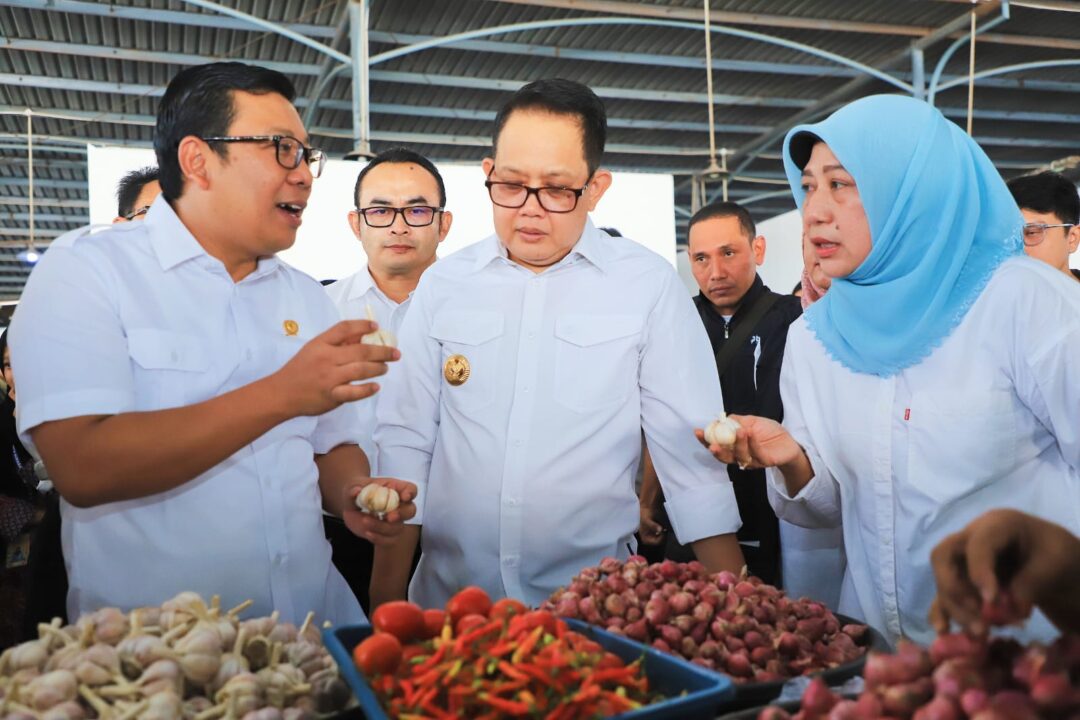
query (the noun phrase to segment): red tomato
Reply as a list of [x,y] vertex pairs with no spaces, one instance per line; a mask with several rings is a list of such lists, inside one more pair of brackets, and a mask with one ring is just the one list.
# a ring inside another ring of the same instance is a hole
[[528,609],[526,605],[520,601],[512,598],[503,598],[494,603],[489,614],[489,618],[493,620],[506,620],[511,617],[525,613]]
[[354,649],[353,658],[358,668],[367,676],[392,673],[396,670],[402,659],[402,646],[398,638],[389,633],[377,632],[364,640]]
[[378,606],[373,613],[371,618],[372,624],[376,631],[389,633],[397,637],[401,642],[406,643],[424,636],[426,628],[423,612],[418,606],[406,601],[391,601]]
[[426,630],[425,639],[429,639],[440,635],[445,624],[446,619],[446,615],[444,611],[439,609],[426,609],[422,612]]
[[481,626],[486,625],[489,621],[485,616],[471,613],[460,618],[455,627],[455,632],[456,636],[461,636]]
[[446,605],[446,612],[450,616],[452,624],[456,627],[459,620],[467,614],[478,614],[487,617],[492,605],[490,598],[484,590],[475,586],[470,586],[463,589],[453,596]]

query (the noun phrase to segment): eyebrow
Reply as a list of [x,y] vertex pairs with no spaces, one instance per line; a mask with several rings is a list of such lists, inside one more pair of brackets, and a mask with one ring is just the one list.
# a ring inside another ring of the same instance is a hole
[[[844,166],[840,164],[831,164],[822,167],[821,172],[824,173],[836,171],[848,172]],[[801,175],[803,177],[810,177],[812,174],[807,168],[803,168]]]
[[295,135],[293,130],[286,129],[282,127],[271,128],[269,135],[277,135],[293,137],[301,141],[305,146],[309,144],[310,140],[310,136],[306,134],[302,137]]
[[[403,204],[407,206],[411,205],[424,204],[428,203],[427,198],[422,195],[410,198]],[[390,200],[381,198],[377,196],[372,198],[370,202],[371,205],[378,205],[389,206],[393,203]]]
[[[567,179],[575,175],[572,171],[564,169],[560,169],[542,173],[541,177],[545,179]],[[515,168],[508,166],[504,166],[498,170],[499,174],[514,175],[519,176],[525,174],[524,172]]]

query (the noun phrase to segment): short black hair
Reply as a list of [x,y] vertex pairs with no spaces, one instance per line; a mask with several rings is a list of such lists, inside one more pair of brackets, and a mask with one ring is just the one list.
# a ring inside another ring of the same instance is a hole
[[411,163],[419,166],[431,174],[436,181],[438,187],[440,208],[446,206],[446,193],[444,181],[436,166],[426,157],[406,147],[396,147],[381,153],[372,159],[359,173],[354,189],[354,204],[359,207],[362,182],[369,171],[381,164],[387,163],[400,164]]
[[753,240],[757,234],[755,224],[748,210],[737,203],[721,201],[708,204],[698,210],[689,221],[688,230],[698,223],[709,219],[725,217],[736,217],[743,231],[747,233],[749,239]]
[[796,283],[790,295],[796,295],[803,290],[801,279],[800,281]]
[[1080,223],[1080,197],[1077,186],[1063,175],[1052,171],[1046,171],[1035,174],[1023,176],[1012,179],[1007,184],[1014,198],[1021,209],[1027,209],[1035,212],[1053,214],[1063,223],[1076,225]]
[[608,235],[612,237],[623,237],[622,233],[616,228],[612,227],[601,227],[600,230],[604,232]]
[[149,166],[130,172],[124,175],[119,182],[117,190],[118,210],[116,214],[120,217],[124,217],[136,210],[134,203],[146,185],[159,180],[159,172],[157,167]]
[[583,133],[583,149],[590,176],[601,166],[606,141],[607,127],[607,118],[605,106],[598,96],[587,86],[571,80],[555,78],[539,80],[528,84],[518,90],[499,111],[496,117],[493,134],[493,151],[497,151],[498,139],[511,114],[520,110],[538,110],[557,115],[571,116],[580,121]]
[[[295,97],[295,88],[285,75],[270,69],[238,62],[218,62],[189,67],[181,71],[170,81],[158,109],[154,142],[163,194],[170,202],[180,197],[183,190],[183,179],[178,160],[178,147],[183,138],[189,136],[225,136],[235,116],[234,90],[257,94],[278,93],[291,102]],[[223,157],[227,155],[226,144],[212,144],[217,153]]]

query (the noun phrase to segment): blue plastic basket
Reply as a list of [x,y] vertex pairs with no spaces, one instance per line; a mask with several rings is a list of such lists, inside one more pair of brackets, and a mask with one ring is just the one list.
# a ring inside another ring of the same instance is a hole
[[[631,662],[644,655],[644,668],[652,689],[664,695],[666,699],[643,708],[616,716],[624,720],[657,720],[668,718],[711,720],[736,695],[731,679],[627,639],[575,620],[565,620],[572,629],[592,639],[627,662]],[[353,691],[363,712],[369,720],[389,720],[365,678],[352,661],[352,650],[373,631],[370,625],[355,625],[323,630],[324,644],[338,664],[341,675]]]

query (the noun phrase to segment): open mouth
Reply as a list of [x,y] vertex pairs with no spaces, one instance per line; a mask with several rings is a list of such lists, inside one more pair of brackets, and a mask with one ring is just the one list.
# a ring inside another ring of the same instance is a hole
[[278,203],[277,207],[298,218],[302,215],[304,209],[303,205],[291,203]]

